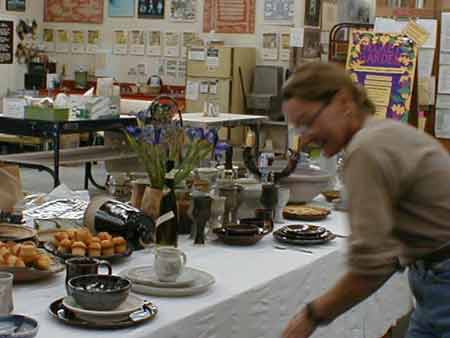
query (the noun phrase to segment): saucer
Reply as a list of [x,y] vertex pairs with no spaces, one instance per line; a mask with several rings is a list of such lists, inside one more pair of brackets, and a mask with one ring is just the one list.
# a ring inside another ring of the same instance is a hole
[[63,305],[63,298],[60,298],[50,304],[49,308],[49,312],[51,316],[65,324],[73,326],[83,327],[93,329],[119,329],[139,325],[154,318],[158,314],[158,309],[151,303],[146,303],[143,308],[128,315],[126,319],[120,320],[99,321],[91,320],[84,320],[79,318],[70,310]]
[[[215,284],[215,278],[210,274],[206,272],[193,268],[185,267],[184,269],[190,273],[191,273],[194,279],[193,283],[191,285],[183,287],[160,287],[149,285],[144,284],[133,281],[132,286],[132,291],[138,293],[148,295],[166,297],[179,297],[190,296],[198,294],[207,291],[211,285]],[[134,269],[133,268],[127,269],[121,272],[120,275],[126,278],[129,278],[129,271]]]
[[309,245],[324,244],[336,238],[336,236],[328,230],[323,234],[318,237],[294,237],[288,236],[284,233],[278,230],[273,233],[274,238],[278,241],[282,243],[298,245]]
[[36,336],[38,332],[39,326],[37,321],[29,317],[21,315],[7,315],[5,316],[0,316],[0,337],[17,338],[32,338]]
[[123,303],[117,308],[113,310],[109,311],[97,311],[89,310],[85,309],[78,305],[73,297],[68,296],[63,299],[62,304],[69,310],[73,312],[75,316],[83,320],[93,321],[113,321],[122,320],[127,318],[129,314],[139,310],[148,302],[145,300],[135,295],[130,294],[124,303]]
[[194,283],[195,277],[190,269],[185,267],[181,275],[173,282],[164,282],[159,280],[152,266],[138,266],[140,267],[135,267],[128,270],[127,277],[129,279],[134,283],[153,286],[163,288],[173,288],[188,287]]

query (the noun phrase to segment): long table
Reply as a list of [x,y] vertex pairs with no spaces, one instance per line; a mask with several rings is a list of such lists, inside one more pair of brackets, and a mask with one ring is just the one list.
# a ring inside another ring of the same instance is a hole
[[[203,247],[194,246],[192,241],[185,237],[180,239],[180,248],[187,253],[189,266],[204,270],[215,276],[217,282],[206,292],[196,296],[181,298],[170,298],[143,296],[158,306],[159,312],[154,320],[138,327],[115,331],[96,331],[66,326],[50,317],[47,311],[50,302],[65,295],[64,273],[52,279],[29,285],[19,285],[15,287],[15,312],[32,316],[40,322],[39,338],[61,337],[68,338],[94,337],[171,338],[277,338],[293,314],[306,303],[321,294],[337,280],[345,270],[345,258],[346,238],[338,238],[328,244],[310,247],[314,254],[307,254],[295,251],[275,249],[273,235],[267,235],[262,241],[251,247],[233,247],[217,242],[209,242]],[[404,274],[397,274],[376,293],[346,314],[339,318],[328,327],[320,328],[313,337],[368,338],[380,338],[393,323],[411,310],[411,298],[409,288]],[[152,264],[153,256],[150,250],[134,252],[129,259],[113,266],[115,273],[132,266]],[[333,212],[329,219],[319,223],[338,234],[348,235],[346,213]]]

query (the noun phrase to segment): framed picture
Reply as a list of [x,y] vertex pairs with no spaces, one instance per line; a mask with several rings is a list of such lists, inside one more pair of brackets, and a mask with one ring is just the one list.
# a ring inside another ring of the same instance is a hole
[[11,11],[20,11],[24,12],[26,9],[26,0],[6,0],[6,10]]
[[162,19],[164,18],[165,8],[165,1],[163,0],[139,0],[138,5],[138,16],[139,18]]
[[108,0],[109,4],[109,17],[134,17],[135,9],[135,0]]
[[320,24],[320,18],[321,0],[306,0],[305,5],[305,25],[307,26],[311,26],[318,27]]

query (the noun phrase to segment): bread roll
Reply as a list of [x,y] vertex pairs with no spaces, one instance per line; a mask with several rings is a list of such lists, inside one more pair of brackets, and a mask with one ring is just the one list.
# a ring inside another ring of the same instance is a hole
[[127,250],[127,243],[125,239],[123,237],[119,236],[114,238],[113,239],[114,248],[115,252],[121,254],[126,252]]
[[102,256],[110,256],[114,255],[114,246],[112,240],[102,240],[101,242],[102,252]]
[[0,266],[5,266],[6,264],[5,260],[3,255],[0,255]]
[[70,239],[66,238],[60,244],[60,245],[57,250],[61,253],[63,254],[71,252],[72,247],[72,243],[73,243]]
[[15,255],[11,254],[6,254],[4,257],[5,262],[7,267],[15,267],[17,261],[17,257]]
[[77,241],[72,244],[72,255],[77,256],[86,256],[86,246],[83,242],[79,241]]
[[35,263],[35,267],[40,270],[49,270],[52,262],[51,258],[47,255],[42,254],[44,255],[39,255],[38,258]]
[[21,246],[21,251],[20,249],[19,257],[24,261],[26,265],[31,265],[35,261],[38,259],[38,253],[36,247],[33,245],[27,244],[25,244]]
[[112,237],[109,233],[105,232],[101,232],[97,234],[97,236],[101,241],[106,240],[111,240],[112,238]]
[[4,243],[0,245],[0,256],[4,256],[6,254],[10,253],[10,251],[8,247],[5,243]]
[[101,256],[101,254],[102,248],[100,243],[96,242],[91,242],[88,247],[88,252],[89,256],[93,257],[97,257]]
[[25,262],[19,257],[17,257],[17,259],[15,263],[15,267],[21,268],[25,268],[26,266]]

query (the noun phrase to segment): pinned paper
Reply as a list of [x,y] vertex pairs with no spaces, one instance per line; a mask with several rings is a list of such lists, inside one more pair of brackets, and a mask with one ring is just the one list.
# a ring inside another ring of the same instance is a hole
[[209,83],[209,93],[215,95],[217,94],[218,81],[216,80],[211,80]]
[[300,47],[300,48],[304,46],[304,28],[302,27],[298,28],[295,28],[291,29],[290,36],[290,46],[293,47]]
[[209,82],[207,81],[201,81],[200,84],[200,93],[203,94],[208,94],[209,92]]
[[195,81],[187,81],[186,90],[186,99],[189,100],[194,101],[199,99],[199,82]]
[[430,34],[425,28],[414,21],[411,20],[402,32],[405,34],[412,39],[412,40],[416,42],[418,48],[420,48],[426,43],[429,38]]

